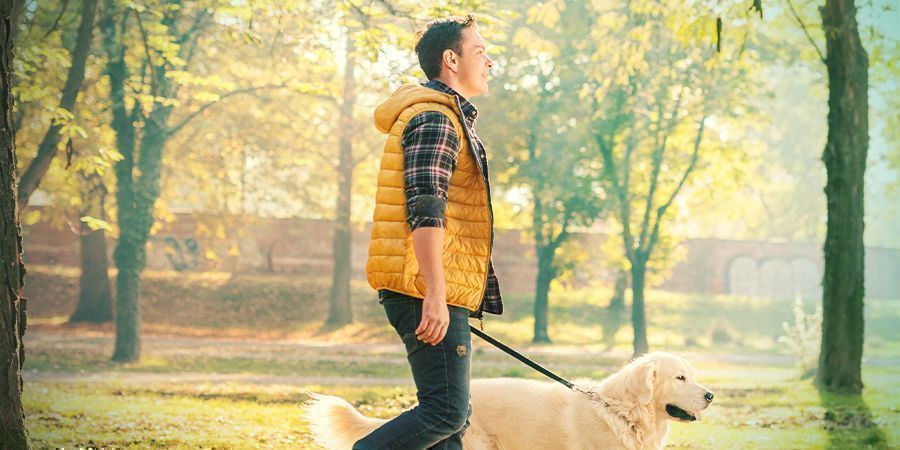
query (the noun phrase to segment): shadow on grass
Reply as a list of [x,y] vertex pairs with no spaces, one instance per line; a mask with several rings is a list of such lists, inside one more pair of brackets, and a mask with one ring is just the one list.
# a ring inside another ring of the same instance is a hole
[[828,450],[858,449],[887,449],[888,445],[884,431],[879,428],[873,418],[871,411],[860,395],[851,394],[838,394],[826,392],[819,388],[819,395],[822,405],[826,410],[824,418],[824,425],[829,437]]

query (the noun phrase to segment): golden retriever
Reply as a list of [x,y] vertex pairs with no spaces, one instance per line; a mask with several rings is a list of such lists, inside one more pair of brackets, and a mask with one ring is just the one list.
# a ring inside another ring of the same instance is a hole
[[[471,385],[473,412],[463,442],[466,449],[478,450],[487,449],[507,450],[526,449],[659,449],[663,447],[668,429],[668,420],[697,421],[700,412],[708,407],[714,394],[694,380],[694,369],[682,358],[669,353],[653,352],[636,359],[611,376],[598,383],[587,381],[576,383],[577,389],[571,390],[558,383],[519,379],[496,379],[474,380]],[[326,448],[337,450],[350,449],[356,441],[387,421],[365,417],[344,400],[337,397],[312,394],[312,399],[306,405],[305,414],[315,441]]]

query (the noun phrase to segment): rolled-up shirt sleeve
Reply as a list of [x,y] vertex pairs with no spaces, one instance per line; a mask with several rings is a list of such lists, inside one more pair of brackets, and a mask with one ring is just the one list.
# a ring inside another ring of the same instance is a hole
[[405,191],[407,202],[407,221],[411,231],[421,227],[446,227],[445,211],[450,178],[455,168],[459,147],[459,138],[452,122],[445,114],[434,111],[426,111],[416,115],[408,122],[403,134],[401,143],[404,151],[404,169]]

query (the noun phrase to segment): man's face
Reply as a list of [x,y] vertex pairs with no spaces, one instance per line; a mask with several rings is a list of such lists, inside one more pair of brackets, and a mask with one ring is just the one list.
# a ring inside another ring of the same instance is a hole
[[462,30],[462,39],[460,45],[462,53],[459,58],[457,77],[459,81],[460,93],[467,98],[471,98],[480,95],[488,94],[488,76],[494,63],[492,59],[487,56],[485,43],[475,27],[467,27]]

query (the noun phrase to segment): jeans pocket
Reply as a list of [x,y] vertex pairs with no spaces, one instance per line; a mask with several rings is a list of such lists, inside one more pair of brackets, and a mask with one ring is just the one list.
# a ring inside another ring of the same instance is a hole
[[422,345],[426,345],[416,337],[418,336],[414,333],[406,333],[402,334],[401,339],[406,349],[407,355],[411,354]]
[[388,301],[386,300],[383,305],[388,321],[396,331],[401,338],[406,334],[413,333],[418,325],[416,305],[416,299],[403,299]]

